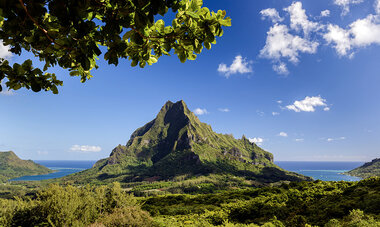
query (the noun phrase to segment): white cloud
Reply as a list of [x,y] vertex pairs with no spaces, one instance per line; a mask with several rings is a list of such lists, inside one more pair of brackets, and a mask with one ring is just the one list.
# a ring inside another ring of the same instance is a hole
[[294,140],[297,142],[303,142],[305,140],[301,138],[298,138]]
[[278,11],[276,9],[272,8],[267,8],[269,9],[265,9],[259,12],[262,16],[263,21],[266,17],[268,18],[274,23],[280,22],[284,20],[284,19],[280,17]]
[[329,24],[327,28],[328,32],[323,35],[324,39],[329,43],[327,44],[333,43],[335,44],[334,48],[336,49],[337,53],[341,56],[345,56],[351,48],[351,43],[350,36],[349,32],[344,29],[341,28],[337,25],[335,25]]
[[37,154],[40,155],[48,155],[48,151],[37,151]]
[[281,132],[277,135],[283,137],[288,137],[288,134],[285,132]]
[[376,0],[378,1],[375,1],[375,5],[374,5],[376,13],[379,14],[380,14],[380,0]]
[[196,108],[193,112],[197,115],[204,115],[209,113],[206,109]]
[[326,102],[327,101],[319,96],[315,96],[311,97],[308,96],[304,99],[299,101],[295,101],[292,105],[285,106],[288,110],[292,110],[296,112],[302,112],[300,111],[309,112],[313,112],[315,111],[315,107],[322,106],[326,107],[327,106]]
[[8,90],[5,84],[5,83],[2,82],[1,84],[2,88],[2,92],[1,90],[0,95],[11,96],[15,94],[16,93],[12,90]]
[[275,116],[280,115],[280,113],[276,112],[272,112],[272,115]]
[[[288,12],[290,17],[290,31],[287,25],[277,23],[272,26],[267,33],[266,44],[260,52],[260,57],[261,57],[273,60],[273,70],[281,75],[288,75],[289,71],[284,60],[285,59],[295,64],[299,62],[299,55],[302,53],[307,53],[312,54],[316,53],[319,43],[310,39],[308,35],[312,32],[315,32],[319,30],[323,27],[318,23],[309,20],[305,10],[302,7],[302,2],[294,2],[288,7],[284,8],[284,11]],[[291,31],[299,32],[303,32],[303,37],[291,33]]]
[[262,145],[262,144],[264,141],[264,139],[259,137],[255,137],[253,138],[249,138],[249,141],[252,143],[254,143],[258,145]]
[[219,108],[218,110],[221,112],[230,112],[230,109],[226,108]]
[[273,70],[279,74],[281,75],[285,75],[285,76],[289,74],[289,72],[287,68],[287,65],[285,63],[281,62],[277,63],[279,64],[274,64],[273,66]]
[[[334,48],[340,57],[345,56],[351,59],[355,56],[357,49],[367,47],[371,45],[380,45],[380,0],[374,0],[373,8],[376,14],[369,14],[363,18],[355,20],[346,27],[342,27],[336,24],[332,23],[323,24],[319,21],[312,21],[303,7],[300,1],[294,2],[289,6],[282,9],[287,12],[290,20],[289,24],[279,24],[279,18],[283,21],[276,9],[264,9],[259,13],[264,17],[270,18],[275,24],[268,29],[265,46],[261,50],[259,56],[265,58],[272,60],[273,70],[279,74],[284,75],[289,75],[288,65],[288,61],[294,64],[298,64],[301,54],[315,54],[321,42],[325,41]],[[364,2],[364,0],[333,0],[333,3],[343,8],[342,15],[348,14],[350,6]],[[320,12],[320,15],[312,18],[320,18],[330,16],[331,12],[327,9]]]
[[6,90],[5,86],[4,88],[3,86],[3,91],[0,92],[1,95],[10,96],[14,95],[16,93],[12,90]]
[[282,104],[284,102],[281,100],[275,101],[279,104]]
[[359,4],[363,2],[365,0],[334,0],[334,4],[335,4],[342,7],[342,11],[341,15],[344,16],[348,14],[350,10],[350,5],[357,4]]
[[278,61],[282,58],[286,58],[293,63],[299,62],[299,53],[316,53],[317,48],[319,43],[311,41],[304,39],[299,36],[295,36],[289,33],[289,29],[284,25],[274,24],[267,33],[266,45],[264,47],[260,52],[260,56],[266,58]]
[[315,22],[309,21],[305,11],[302,7],[302,3],[300,2],[294,2],[288,7],[283,9],[286,11],[290,14],[290,28],[294,29],[294,30],[298,31],[302,30],[303,31],[305,35],[307,35],[312,31],[317,30],[319,29],[319,25]]
[[231,65],[229,67],[225,64],[223,63],[219,64],[218,71],[219,72],[223,74],[227,78],[231,77],[229,76],[237,73],[244,74],[253,72],[252,67],[252,62],[248,61],[245,59],[240,55],[237,55]]
[[379,23],[380,21],[378,16],[370,15],[369,14],[366,18],[357,20],[353,23],[350,26],[350,31],[353,36],[353,38],[352,42],[354,46],[363,47],[373,44],[380,44],[380,25]]
[[352,57],[354,53],[350,51],[354,48],[365,47],[374,44],[380,45],[380,16],[376,16],[369,14],[366,18],[357,20],[350,24],[349,28],[345,29],[335,25],[330,24],[327,28],[328,32],[323,35],[324,39],[329,43],[327,44],[333,43],[338,55],[343,56],[347,56]]
[[82,145],[73,145],[70,149],[71,152],[87,153],[100,152],[102,147],[98,146]]
[[266,114],[262,111],[260,110],[258,110],[256,111],[257,115],[258,115],[262,117]]
[[322,12],[321,10],[320,16],[323,17],[329,17],[330,15],[330,10],[323,10]]
[[1,39],[0,41],[0,58],[2,58],[6,59],[11,57],[12,55],[11,51],[10,53],[9,50],[10,49],[9,46],[4,46],[3,42],[2,41]]
[[325,111],[329,111],[330,109],[330,107],[324,107],[323,111],[324,110]]
[[338,137],[340,138],[327,138],[326,141],[329,142],[337,141],[341,140],[345,140],[347,138],[343,137]]

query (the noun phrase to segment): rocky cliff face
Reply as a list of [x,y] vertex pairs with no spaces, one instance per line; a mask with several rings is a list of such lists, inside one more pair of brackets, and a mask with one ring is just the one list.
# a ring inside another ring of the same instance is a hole
[[[99,161],[90,172],[95,173],[103,178],[119,176],[124,174],[129,176],[129,180],[141,177],[157,177],[163,179],[169,178],[181,174],[188,174],[192,175],[213,173],[228,174],[248,175],[252,177],[260,175],[265,167],[267,173],[271,173],[267,170],[273,169],[273,173],[281,173],[283,180],[287,180],[291,179],[295,180],[306,179],[299,175],[289,174],[278,167],[273,163],[273,155],[250,142],[247,138],[237,139],[230,135],[219,134],[214,132],[210,126],[201,122],[187,107],[185,103],[181,101],[174,103],[168,101],[161,109],[155,119],[135,131],[131,136],[126,145],[118,145],[112,152],[109,158]],[[269,174],[267,180],[271,181],[270,177]]]

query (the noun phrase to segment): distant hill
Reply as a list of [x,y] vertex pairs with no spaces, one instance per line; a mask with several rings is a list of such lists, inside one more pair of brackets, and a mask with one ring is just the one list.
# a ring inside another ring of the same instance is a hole
[[55,171],[49,169],[30,160],[21,160],[14,152],[10,151],[6,152],[0,152],[0,182],[5,182],[5,181],[10,179],[28,175],[37,175],[50,173]]
[[361,166],[357,168],[347,172],[345,174],[359,177],[366,178],[374,176],[380,176],[380,158],[376,158],[378,159],[374,159],[370,162],[368,162]]
[[251,142],[245,137],[236,140],[232,135],[227,135],[215,133],[210,126],[199,121],[198,117],[191,112],[183,101],[173,103],[168,101],[161,109],[156,118],[134,132],[126,145],[118,145],[112,152],[108,158],[100,160],[91,169],[71,175],[65,179],[77,180],[79,182],[88,182],[93,180],[106,181],[119,181],[123,182],[167,180],[180,176],[203,176],[209,174],[227,174],[246,178],[255,182],[268,183],[282,181],[299,181],[312,179],[302,175],[284,170],[273,163],[273,155]]

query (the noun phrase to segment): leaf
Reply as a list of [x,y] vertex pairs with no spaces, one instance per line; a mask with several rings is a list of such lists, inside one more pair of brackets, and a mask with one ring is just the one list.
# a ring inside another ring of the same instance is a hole
[[94,12],[92,12],[90,11],[87,16],[87,20],[91,20],[94,19]]
[[201,0],[192,0],[189,8],[190,10],[195,11],[199,10],[202,6],[203,5],[203,1]]
[[34,92],[38,92],[41,91],[41,86],[34,80],[32,80],[31,83],[31,88]]
[[90,69],[91,65],[91,63],[89,59],[88,58],[84,58],[82,62],[81,63],[82,66],[85,71],[88,71]]
[[193,18],[198,19],[199,17],[200,16],[196,13],[192,12],[187,12],[186,14]]
[[205,42],[204,44],[205,48],[209,49],[207,50],[211,49],[211,44],[209,42]]
[[155,56],[151,56],[149,60],[146,62],[150,65],[151,65],[157,62],[158,61],[156,57]]
[[138,62],[137,60],[132,60],[131,65],[133,67],[137,66]]
[[72,76],[78,76],[79,75],[79,71],[75,70],[73,71],[72,71],[69,73],[71,77]]
[[187,58],[186,59],[186,55],[182,52],[181,51],[178,55],[179,59],[180,59],[181,63],[185,63]]
[[134,32],[135,31],[131,30],[127,32],[123,35],[123,40],[127,40],[131,37]]
[[160,34],[164,34],[165,24],[163,20],[158,20],[155,25],[156,29]]
[[146,64],[146,63],[147,62],[143,61],[139,63],[140,68],[144,68]]
[[58,90],[56,86],[54,84],[51,88],[51,89],[53,93],[54,94],[58,94]]
[[220,19],[219,21],[220,25],[225,26],[229,26],[227,27],[231,26],[231,18],[227,18],[225,19]]
[[192,54],[191,53],[188,57],[189,60],[196,60],[197,56],[198,55]]
[[198,48],[199,44],[199,40],[197,38],[196,40],[195,38],[194,43],[195,48]]

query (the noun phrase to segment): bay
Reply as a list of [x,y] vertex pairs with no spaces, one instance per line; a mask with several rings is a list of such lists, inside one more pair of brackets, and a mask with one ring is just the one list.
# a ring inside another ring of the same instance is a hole
[[95,163],[97,161],[90,160],[82,161],[56,160],[37,160],[33,161],[35,162],[56,171],[56,172],[48,174],[40,175],[29,176],[25,176],[9,180],[12,181],[34,181],[52,179],[64,177],[64,176],[78,172],[91,168]]
[[[296,172],[303,175],[311,177],[316,180],[331,181],[357,181],[362,178],[344,175],[342,173],[360,166],[365,162],[321,162],[299,161],[277,161],[274,163],[286,170]],[[43,165],[51,169],[56,170],[56,172],[44,175],[26,176],[21,177],[10,180],[11,181],[34,181],[58,178],[71,174],[85,170],[90,168],[94,165],[96,161],[92,160],[84,161],[40,160],[35,160],[36,163]]]

